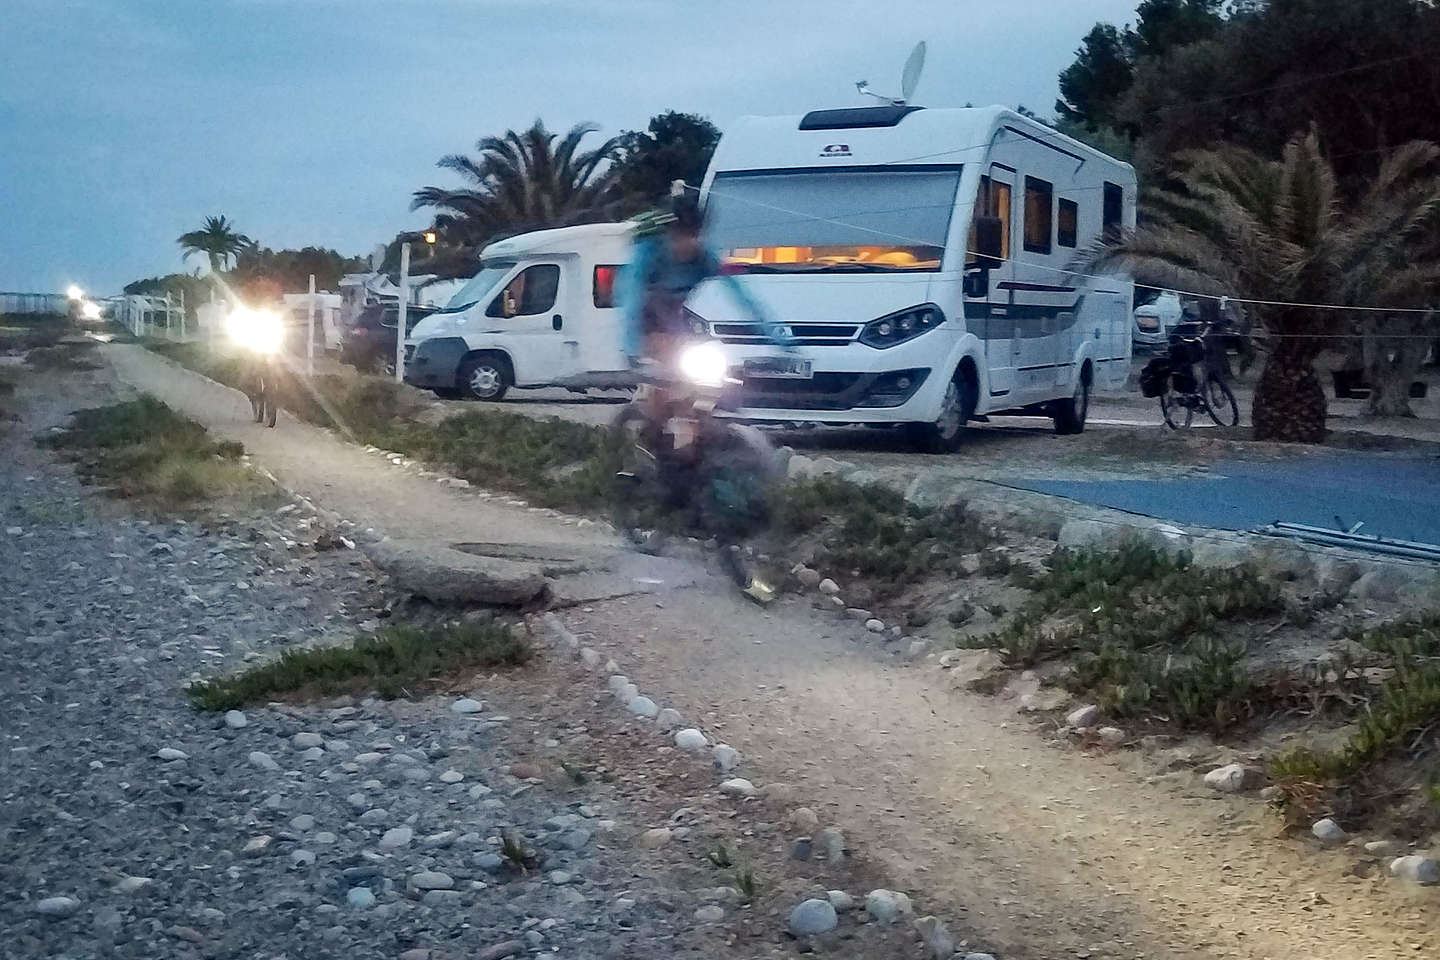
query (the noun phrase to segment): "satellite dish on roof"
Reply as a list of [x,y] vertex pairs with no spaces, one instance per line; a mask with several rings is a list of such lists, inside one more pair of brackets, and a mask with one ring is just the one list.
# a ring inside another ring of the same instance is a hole
[[920,41],[915,45],[907,59],[902,71],[900,98],[887,97],[870,91],[868,80],[857,81],[856,88],[862,94],[872,97],[892,106],[906,106],[912,97],[922,74],[926,55],[926,42]]
[[901,99],[905,102],[909,101],[912,97],[922,74],[926,55],[926,43],[922,40],[916,44],[907,59],[902,71]]

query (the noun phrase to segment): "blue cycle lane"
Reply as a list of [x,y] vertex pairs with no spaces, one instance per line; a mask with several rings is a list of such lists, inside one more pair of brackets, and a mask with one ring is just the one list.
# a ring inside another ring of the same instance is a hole
[[1440,544],[1440,457],[1380,455],[1351,451],[1316,451],[1293,459],[1259,462],[1221,459],[1195,474],[1155,479],[1070,480],[1009,477],[1004,481],[1017,487],[1184,524],[1234,530],[1250,530],[1279,520],[1331,528],[1364,522],[1359,533]]

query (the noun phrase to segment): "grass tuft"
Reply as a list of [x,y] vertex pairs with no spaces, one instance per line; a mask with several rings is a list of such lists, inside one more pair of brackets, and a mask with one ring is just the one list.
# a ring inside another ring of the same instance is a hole
[[40,445],[64,452],[76,462],[83,477],[89,482],[108,485],[117,496],[148,500],[163,506],[180,507],[256,488],[258,481],[237,461],[244,450],[237,442],[215,442],[203,426],[181,415],[151,396],[145,395],[133,401],[75,411],[69,430],[37,438]]
[[440,685],[456,673],[489,667],[522,665],[532,654],[527,642],[499,625],[483,624],[446,626],[428,629],[406,626],[391,627],[356,640],[353,645],[284,651],[277,659],[230,676],[193,683],[187,691],[193,703],[203,710],[220,711],[279,697],[303,699],[370,690],[387,699],[412,694]]

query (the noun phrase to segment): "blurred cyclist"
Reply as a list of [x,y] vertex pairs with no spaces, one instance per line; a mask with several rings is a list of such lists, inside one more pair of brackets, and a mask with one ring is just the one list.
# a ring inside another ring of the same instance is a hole
[[[697,318],[687,315],[684,303],[702,282],[716,277],[724,283],[742,307],[768,334],[774,329],[764,311],[737,280],[723,269],[720,258],[703,243],[703,213],[682,180],[673,185],[669,209],[637,218],[634,259],[622,275],[618,299],[623,309],[625,351],[634,366],[650,360],[667,372],[673,370],[680,346],[689,338],[706,335]],[[783,342],[772,334],[772,341]]]

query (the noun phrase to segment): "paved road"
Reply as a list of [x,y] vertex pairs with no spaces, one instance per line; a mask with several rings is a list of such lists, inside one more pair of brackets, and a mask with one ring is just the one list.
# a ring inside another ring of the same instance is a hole
[[1016,476],[1012,482],[1024,488],[1183,523],[1220,529],[1249,530],[1279,520],[1336,529],[1363,522],[1361,533],[1440,544],[1440,460],[1433,454],[1420,457],[1397,457],[1351,452],[1326,452],[1283,462],[1250,462],[1222,459],[1203,472],[1165,479],[1069,480]]

